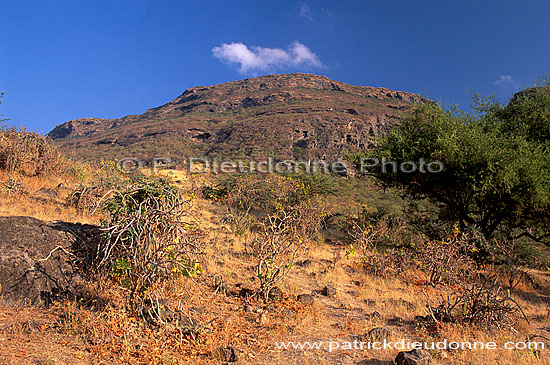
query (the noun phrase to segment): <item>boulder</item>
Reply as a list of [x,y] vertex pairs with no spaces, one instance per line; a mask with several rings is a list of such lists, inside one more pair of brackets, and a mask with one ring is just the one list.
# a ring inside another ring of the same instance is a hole
[[0,284],[0,296],[9,304],[16,304],[24,301],[37,306],[48,306],[53,300],[68,297],[73,297],[79,295],[85,283],[83,272],[93,256],[95,239],[98,233],[97,227],[88,225],[75,224],[63,222],[47,222],[29,217],[0,217]]
[[43,187],[37,191],[36,194],[36,195],[48,198],[53,199],[58,197],[58,192],[57,190],[44,187]]

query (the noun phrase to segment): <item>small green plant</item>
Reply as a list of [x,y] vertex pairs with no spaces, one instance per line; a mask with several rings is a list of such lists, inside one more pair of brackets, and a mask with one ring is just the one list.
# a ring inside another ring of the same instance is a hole
[[9,196],[13,195],[22,194],[26,191],[22,183],[18,180],[11,177],[8,177],[7,181],[2,182],[0,186],[0,191],[1,191]]

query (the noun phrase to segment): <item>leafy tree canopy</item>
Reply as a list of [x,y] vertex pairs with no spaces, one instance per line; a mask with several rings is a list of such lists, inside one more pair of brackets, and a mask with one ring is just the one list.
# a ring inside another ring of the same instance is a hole
[[[455,107],[443,108],[440,104],[429,102],[420,104],[393,126],[387,134],[379,139],[373,149],[348,157],[360,171],[373,175],[385,186],[398,186],[415,198],[427,198],[443,206],[448,220],[459,223],[461,228],[477,227],[487,240],[499,233],[507,238],[526,237],[550,245],[550,78],[546,77],[538,84],[517,94],[507,104],[501,104],[493,97],[485,97],[478,94],[473,94],[473,112],[468,113]],[[395,161],[398,167],[409,160],[417,165],[416,171],[397,169],[383,168],[383,158],[387,161]],[[438,172],[420,171],[419,165],[424,161],[441,161],[444,170]],[[382,162],[376,166],[372,162],[375,158]]]

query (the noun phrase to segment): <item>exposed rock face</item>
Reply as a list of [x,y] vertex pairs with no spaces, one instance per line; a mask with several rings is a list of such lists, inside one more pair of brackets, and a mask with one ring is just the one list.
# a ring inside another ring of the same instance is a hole
[[16,303],[23,300],[28,300],[32,305],[43,306],[48,305],[51,301],[58,298],[77,295],[85,282],[81,272],[82,266],[91,253],[88,251],[97,231],[94,226],[57,222],[45,222],[31,217],[0,217],[0,286],[0,295],[9,302]]
[[88,118],[82,118],[69,121],[60,125],[55,128],[48,134],[51,138],[56,139],[60,139],[68,137],[80,136],[84,136],[92,134],[111,125],[112,119]]
[[168,155],[176,158],[207,156],[214,157],[265,157],[269,155],[279,159],[323,159],[335,160],[345,148],[350,151],[368,148],[374,136],[384,132],[399,114],[409,109],[412,103],[424,100],[416,94],[394,91],[384,88],[355,86],[331,80],[327,77],[308,74],[285,74],[266,76],[211,86],[190,88],[173,101],[159,107],[147,110],[144,114],[115,119],[84,118],[70,121],[56,127],[49,135],[66,151],[76,151],[77,156],[88,159],[99,158],[146,157]]

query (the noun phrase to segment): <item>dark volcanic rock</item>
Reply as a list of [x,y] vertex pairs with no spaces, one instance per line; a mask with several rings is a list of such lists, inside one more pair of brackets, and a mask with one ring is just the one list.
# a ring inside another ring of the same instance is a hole
[[432,357],[428,351],[421,349],[416,349],[411,351],[405,352],[400,352],[395,359],[395,363],[399,365],[426,365],[432,363]]
[[336,295],[336,290],[333,286],[329,285],[327,285],[322,289],[321,294],[325,296],[331,297]]
[[10,303],[15,303],[25,300],[36,306],[46,306],[56,299],[69,296],[73,297],[79,294],[84,282],[82,270],[89,262],[87,258],[93,255],[93,243],[98,230],[94,226],[57,222],[45,222],[31,217],[0,217],[0,287],[0,295]]
[[218,361],[225,362],[235,362],[238,360],[238,356],[235,349],[233,347],[227,346],[229,347],[218,347],[215,352],[215,357]]
[[303,304],[310,305],[311,305],[314,303],[314,299],[312,295],[308,294],[301,294],[297,296],[297,300]]
[[254,293],[253,290],[252,290],[248,288],[241,288],[239,292],[239,296],[245,298],[251,297]]
[[283,293],[280,288],[276,287],[273,287],[269,292],[269,299],[272,300],[282,300],[283,298]]
[[39,195],[49,198],[55,198],[58,196],[58,192],[54,189],[47,188],[43,187],[44,188],[39,189],[36,194]]
[[69,121],[58,126],[48,134],[65,152],[73,152],[82,159],[119,158],[122,146],[125,154],[144,159],[143,151],[154,145],[157,156],[176,156],[175,161],[184,164],[184,156],[192,157],[233,158],[252,157],[261,159],[271,156],[278,161],[296,158],[326,161],[330,164],[338,159],[344,149],[352,152],[367,148],[372,145],[375,136],[386,131],[402,112],[406,112],[415,102],[425,100],[415,94],[376,87],[355,86],[331,80],[325,76],[297,73],[291,74],[271,75],[225,83],[219,85],[195,87],[187,90],[175,100],[158,107],[147,110],[144,114],[127,116],[119,119],[83,118]]

